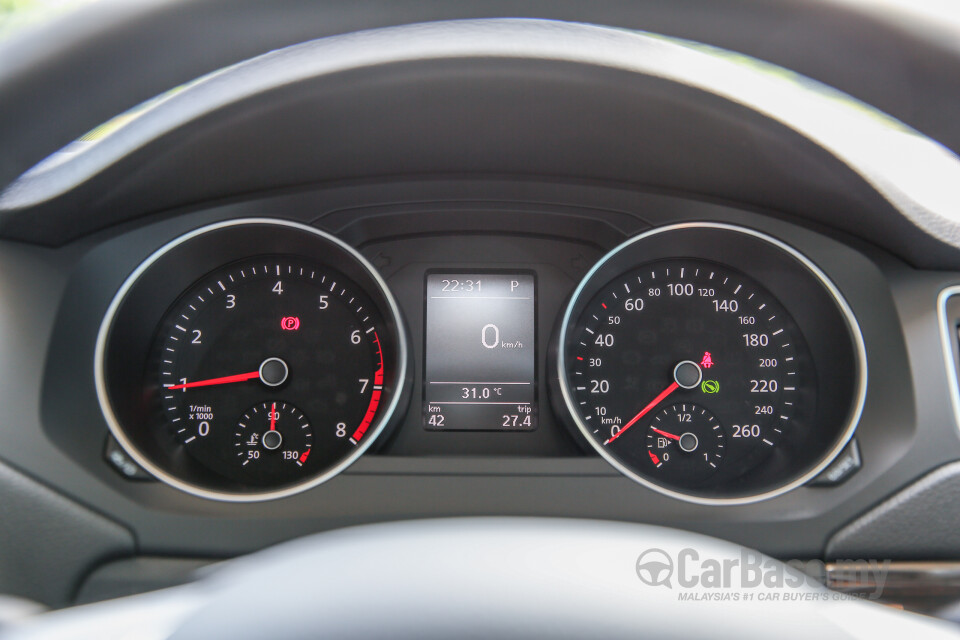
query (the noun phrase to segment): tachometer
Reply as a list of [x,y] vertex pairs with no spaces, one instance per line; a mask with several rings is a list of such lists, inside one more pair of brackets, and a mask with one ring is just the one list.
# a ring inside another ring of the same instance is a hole
[[851,313],[835,288],[807,259],[770,237],[732,227],[704,224],[655,231],[629,241],[604,258],[575,293],[562,327],[560,389],[579,429],[602,455],[632,478],[668,493],[702,502],[757,500],[796,486],[828,463],[850,437],[861,407],[865,388],[862,341]]
[[[172,437],[201,465],[241,484],[253,487],[293,483],[348,456],[364,438],[378,408],[383,386],[384,366],[380,335],[385,330],[380,314],[359,287],[337,271],[303,258],[263,256],[235,263],[209,274],[182,296],[161,322],[154,348],[156,379],[148,374],[144,387],[160,389],[158,422],[170,429]],[[283,440],[296,443],[293,449],[282,446]],[[236,440],[246,434],[243,445]]]
[[[381,430],[396,404],[397,386],[405,377],[403,338],[395,305],[379,278],[360,256],[341,243],[308,227],[277,222],[247,221],[214,225],[176,241],[153,256],[122,288],[102,329],[98,379],[102,407],[116,438],[135,459],[161,479],[188,492],[219,499],[244,500],[286,495],[324,481],[358,457]],[[175,294],[174,287],[197,272],[207,273]],[[260,248],[261,254],[229,260]],[[151,320],[165,299],[167,308]]]

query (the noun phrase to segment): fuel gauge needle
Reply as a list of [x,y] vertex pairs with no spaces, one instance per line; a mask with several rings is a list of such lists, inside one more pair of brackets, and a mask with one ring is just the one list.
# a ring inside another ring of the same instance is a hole
[[652,427],[650,427],[652,431],[664,437],[675,440],[679,441],[681,439],[680,436],[668,433],[659,429]]

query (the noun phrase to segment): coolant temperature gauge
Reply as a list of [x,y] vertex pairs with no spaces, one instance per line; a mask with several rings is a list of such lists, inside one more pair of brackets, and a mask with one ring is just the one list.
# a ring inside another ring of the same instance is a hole
[[269,401],[254,406],[244,413],[238,421],[234,444],[236,459],[246,474],[256,475],[262,479],[289,477],[291,467],[303,467],[308,461],[312,449],[313,433],[307,417],[294,405],[280,401]]

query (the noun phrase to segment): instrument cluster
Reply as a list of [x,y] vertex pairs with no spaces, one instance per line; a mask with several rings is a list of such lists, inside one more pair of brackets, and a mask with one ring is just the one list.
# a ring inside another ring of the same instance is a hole
[[[380,440],[414,429],[441,439],[464,433],[493,435],[508,443],[562,424],[586,456],[595,452],[628,478],[673,498],[704,504],[734,504],[764,500],[806,483],[831,463],[853,437],[866,395],[866,353],[857,320],[840,291],[813,261],[780,239],[746,227],[707,222],[658,227],[633,236],[593,263],[560,306],[547,304],[539,289],[559,286],[545,270],[465,263],[457,268],[424,268],[419,295],[404,307],[376,266],[349,243],[311,226],[265,217],[213,223],[172,240],[144,261],[118,290],[101,324],[94,363],[97,394],[106,423],[120,447],[152,476],[186,493],[222,501],[256,501],[287,496],[314,487],[336,476]],[[415,314],[423,335],[411,333],[409,315]]]

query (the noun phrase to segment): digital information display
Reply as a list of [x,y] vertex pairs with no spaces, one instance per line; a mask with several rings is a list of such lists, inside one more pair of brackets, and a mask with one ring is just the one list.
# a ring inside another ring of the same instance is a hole
[[536,372],[535,277],[531,274],[476,273],[428,273],[426,283],[426,311],[423,424],[429,430],[478,430],[527,431],[537,428]]

